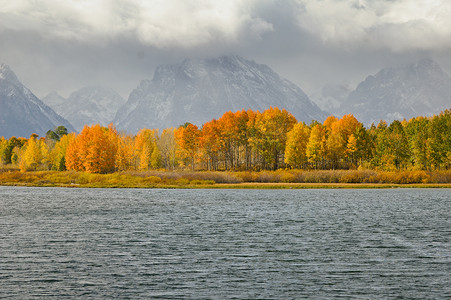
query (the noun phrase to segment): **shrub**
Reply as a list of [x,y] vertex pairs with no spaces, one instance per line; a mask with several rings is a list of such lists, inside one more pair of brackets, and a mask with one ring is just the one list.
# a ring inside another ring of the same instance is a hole
[[189,185],[190,181],[189,179],[184,178],[180,178],[176,180],[175,179],[175,184],[180,186],[184,186]]
[[239,172],[235,173],[236,176],[241,179],[242,182],[256,182],[258,179],[258,173],[256,172],[252,172],[248,171],[246,172]]
[[205,180],[193,179],[195,180],[191,180],[190,184],[193,185],[204,185],[215,184],[215,181],[211,180]]
[[160,177],[154,176],[148,176],[143,179],[144,183],[149,184],[157,184],[162,182],[162,179]]
[[280,181],[286,183],[294,183],[296,179],[295,175],[291,173],[283,172],[285,173],[282,173],[280,177]]
[[451,170],[446,170],[448,171],[440,171],[432,172],[430,173],[431,181],[435,183],[451,183]]
[[276,172],[267,171],[263,171],[259,173],[258,172],[258,176],[257,181],[263,183],[273,183],[280,182],[280,180],[281,174],[276,173]]

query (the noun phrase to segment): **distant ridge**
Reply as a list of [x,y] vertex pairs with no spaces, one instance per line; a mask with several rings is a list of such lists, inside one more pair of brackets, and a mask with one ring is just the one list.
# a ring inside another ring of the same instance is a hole
[[346,101],[341,104],[340,111],[343,114],[353,113],[356,118],[367,125],[384,120],[390,123],[394,120],[408,119],[418,116],[430,116],[451,107],[451,79],[441,68],[437,63],[430,59],[423,59],[417,62],[407,65],[382,69],[377,74],[369,76],[357,86],[355,90],[350,93]]
[[40,100],[27,88],[20,82],[9,66],[2,64],[0,66],[0,136],[7,138],[12,136],[21,137],[29,137],[32,133],[36,133],[41,136],[45,135],[47,131],[61,125],[66,127],[70,131],[75,131],[72,125],[65,119],[53,111],[50,107],[46,105]]
[[99,125],[106,126],[112,122],[119,107],[123,105],[126,101],[117,92],[110,88],[99,86],[85,86],[74,92],[66,99],[54,92],[51,93],[42,100],[46,103],[62,116],[71,122],[77,131],[81,131],[84,125],[101,124]]

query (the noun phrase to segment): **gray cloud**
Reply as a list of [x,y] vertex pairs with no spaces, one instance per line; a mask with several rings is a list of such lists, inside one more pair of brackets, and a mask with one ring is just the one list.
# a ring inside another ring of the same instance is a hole
[[38,1],[17,0],[6,2],[0,10],[3,17],[0,23],[3,29],[27,30],[40,32],[44,37],[83,41],[88,43],[105,44],[108,40],[124,35],[133,35],[143,44],[160,48],[173,47],[182,47],[189,48],[207,44],[220,38],[230,42],[236,41],[242,31],[246,31],[252,36],[257,38],[266,31],[271,31],[273,26],[263,20],[252,16],[250,11],[257,1],[230,0],[226,1],[205,0],[187,1],[170,1],[164,0],[142,1],[137,0],[105,1],[98,0],[73,2],[56,0]]
[[399,0],[395,1],[333,0],[230,0],[226,1],[204,0],[183,1],[157,0],[148,1],[132,0],[100,0],[78,1],[42,0],[0,0],[0,61],[10,65],[22,81],[41,97],[54,89],[65,95],[84,85],[101,84],[110,86],[125,96],[144,78],[151,78],[155,67],[160,64],[179,62],[187,57],[209,57],[226,54],[238,54],[269,65],[282,75],[298,84],[309,93],[313,93],[328,82],[354,84],[385,66],[412,61],[425,56],[432,57],[447,68],[451,69],[451,18],[451,2],[444,0]]
[[334,0],[312,1],[301,0],[302,8],[299,12],[299,25],[317,36],[326,43],[343,47],[362,47],[366,46],[390,49],[394,51],[402,51],[416,49],[424,50],[442,48],[449,48],[451,44],[449,37],[451,33],[451,2],[444,0],[431,1],[427,0],[400,0],[394,1],[382,0],[378,1],[366,0],[344,0],[340,1]]

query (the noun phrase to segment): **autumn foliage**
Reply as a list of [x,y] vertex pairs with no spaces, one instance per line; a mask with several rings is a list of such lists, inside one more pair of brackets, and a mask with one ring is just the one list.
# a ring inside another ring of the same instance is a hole
[[110,125],[107,129],[99,125],[95,125],[91,127],[85,126],[79,135],[68,145],[66,155],[66,168],[69,170],[84,171],[92,173],[104,173],[113,172],[115,169],[115,162],[118,145],[118,136],[114,127]]
[[[446,110],[432,117],[420,117],[388,124],[382,121],[367,128],[352,115],[346,115],[340,118],[330,116],[322,123],[314,121],[310,124],[299,122],[288,111],[274,107],[261,112],[250,110],[227,112],[218,119],[211,120],[200,127],[187,123],[177,128],[168,128],[161,131],[154,129],[141,129],[136,136],[118,132],[113,125],[105,127],[99,125],[85,126],[79,134],[67,133],[62,127],[48,133],[44,139],[34,135],[27,139],[21,138],[0,139],[0,165],[17,165],[22,171],[47,170],[71,170],[92,173],[110,173],[118,171],[174,170],[207,171],[256,171],[285,169],[294,170],[372,170],[392,172],[447,170],[451,169],[451,110]],[[290,181],[294,175],[290,173],[282,180]]]

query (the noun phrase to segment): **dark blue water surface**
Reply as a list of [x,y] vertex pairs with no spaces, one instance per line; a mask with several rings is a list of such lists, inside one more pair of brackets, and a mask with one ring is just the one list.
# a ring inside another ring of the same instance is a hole
[[340,190],[178,190],[34,188],[0,187],[0,298],[37,299],[93,298],[114,299],[139,299],[160,298],[201,299],[256,298],[260,299],[343,298],[378,299],[383,298],[451,298],[451,189]]

